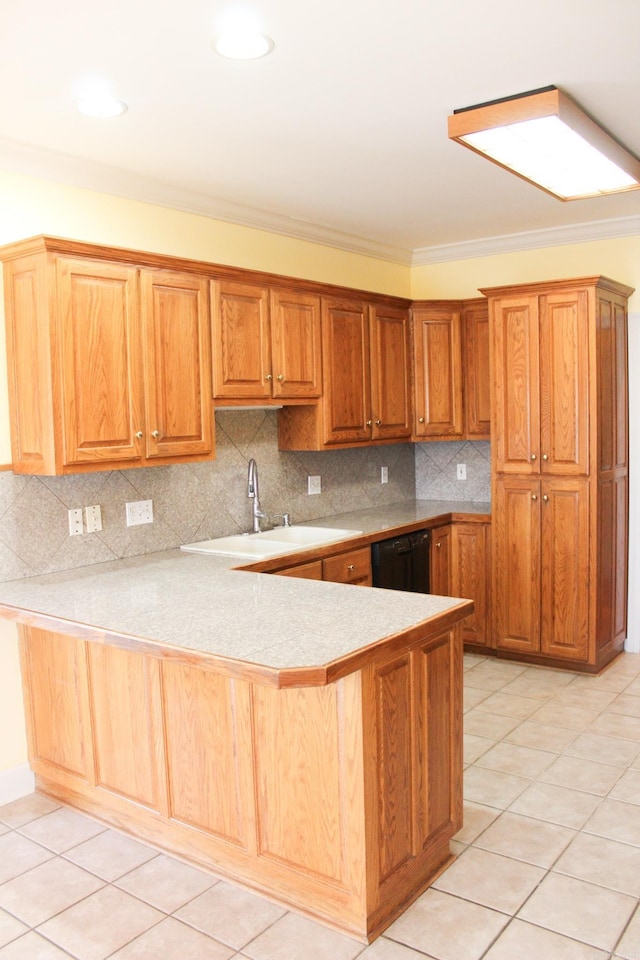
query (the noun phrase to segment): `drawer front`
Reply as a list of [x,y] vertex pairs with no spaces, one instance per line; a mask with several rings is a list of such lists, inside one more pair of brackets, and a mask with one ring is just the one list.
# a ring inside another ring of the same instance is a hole
[[371,571],[370,548],[364,547],[356,550],[344,553],[323,560],[323,580],[346,583],[355,583],[371,587]]
[[322,560],[317,560],[276,571],[276,575],[319,580],[323,580],[323,575]]

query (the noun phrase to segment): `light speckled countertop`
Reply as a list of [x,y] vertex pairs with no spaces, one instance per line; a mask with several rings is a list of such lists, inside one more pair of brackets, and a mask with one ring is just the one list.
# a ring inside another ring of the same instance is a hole
[[[239,562],[230,558],[173,550],[0,584],[0,615],[64,632],[119,642],[127,645],[177,648],[197,657],[249,663],[269,671],[322,668],[458,607],[463,601],[452,598],[377,589],[364,589],[342,584],[283,577],[231,569]],[[489,514],[489,505],[415,501],[320,519],[316,524],[361,530],[368,535],[442,517]],[[341,544],[331,544],[335,552]]]

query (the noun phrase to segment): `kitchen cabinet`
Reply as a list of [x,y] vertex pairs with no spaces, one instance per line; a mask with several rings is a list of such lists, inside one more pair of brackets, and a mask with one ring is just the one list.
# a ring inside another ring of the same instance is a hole
[[462,626],[463,639],[466,645],[477,647],[491,647],[491,638],[489,612],[491,564],[490,545],[490,525],[486,523],[456,521],[433,529],[431,545],[430,592],[438,595],[459,597],[474,600],[474,613],[465,620]]
[[490,386],[488,309],[485,297],[463,301],[423,301],[414,303],[412,311],[414,398],[413,440],[433,440],[488,439],[490,435]]
[[481,291],[489,297],[494,376],[492,402],[494,435],[493,490],[494,558],[493,614],[495,621],[495,643],[499,652],[538,662],[597,671],[622,650],[626,632],[626,597],[628,520],[627,299],[632,289],[600,276],[581,279]]
[[245,402],[252,400],[263,402],[317,398],[321,391],[321,350],[320,297],[302,292],[273,289],[245,282],[214,280],[212,284],[212,329],[214,397],[219,404]]
[[376,442],[396,442],[410,437],[409,332],[407,311],[396,306],[343,297],[325,297],[322,301],[323,392],[318,405],[281,410],[279,416],[279,449],[329,449],[337,445],[354,446]]
[[16,473],[60,474],[212,458],[214,449],[212,404],[210,387],[208,294],[206,281],[197,276],[176,271],[139,268],[130,262],[96,258],[82,245],[42,238],[14,246],[14,255],[5,251],[5,293],[13,468]]
[[366,546],[356,550],[346,551],[320,559],[288,567],[275,571],[278,575],[345,583],[364,586],[372,586],[370,547]]

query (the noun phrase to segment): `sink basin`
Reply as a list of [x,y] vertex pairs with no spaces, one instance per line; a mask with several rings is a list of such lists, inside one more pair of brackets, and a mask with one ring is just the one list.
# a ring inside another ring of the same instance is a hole
[[294,545],[307,546],[321,545],[342,540],[361,535],[362,531],[347,529],[297,526],[279,527],[253,536],[257,538],[262,538]]
[[185,551],[229,556],[238,558],[260,560],[338,541],[360,535],[362,531],[332,528],[310,527],[294,527],[277,528],[272,530],[254,534],[235,535],[186,544],[180,548]]

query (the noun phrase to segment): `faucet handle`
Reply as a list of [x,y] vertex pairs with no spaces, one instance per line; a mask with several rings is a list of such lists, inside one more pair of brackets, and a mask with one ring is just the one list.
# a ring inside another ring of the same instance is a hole
[[[290,515],[287,511],[281,515],[274,515],[270,517],[271,521],[275,527],[281,525],[287,527],[291,526],[291,520]],[[282,521],[281,524],[275,521]]]

